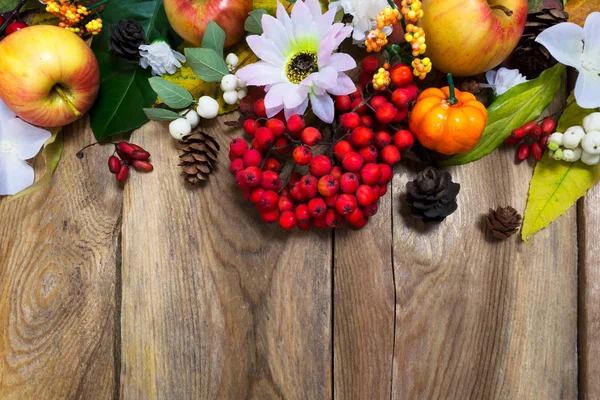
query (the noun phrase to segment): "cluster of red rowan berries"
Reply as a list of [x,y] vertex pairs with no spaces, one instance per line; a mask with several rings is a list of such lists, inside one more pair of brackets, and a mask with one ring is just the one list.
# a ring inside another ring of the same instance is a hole
[[[408,117],[409,106],[417,97],[417,88],[413,83],[412,71],[404,64],[393,68],[407,68],[408,72],[404,78],[394,81],[394,90],[389,89],[368,95],[373,83],[359,83],[356,92],[350,95],[336,97],[335,104],[338,115],[333,134],[324,134],[329,130],[308,126],[302,115],[293,115],[286,121],[282,114],[267,119],[264,100],[258,100],[254,105],[255,118],[244,119],[243,131],[252,138],[250,144],[239,137],[230,142],[229,157],[231,161],[230,170],[248,200],[256,205],[264,221],[268,223],[278,222],[283,229],[291,229],[296,226],[305,231],[314,226],[318,228],[338,228],[345,222],[356,228],[364,227],[369,218],[378,212],[378,200],[387,193],[388,184],[392,178],[392,166],[401,161],[401,152],[410,149],[414,142],[413,134],[399,125]],[[294,168],[285,184],[283,179],[281,157],[290,153]],[[380,67],[369,56],[362,68],[371,71]],[[305,170],[304,175],[294,171],[299,167]],[[328,147],[324,152],[318,152],[323,147]]]

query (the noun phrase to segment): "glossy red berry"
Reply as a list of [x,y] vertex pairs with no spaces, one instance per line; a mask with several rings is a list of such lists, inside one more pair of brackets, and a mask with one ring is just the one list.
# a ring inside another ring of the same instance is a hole
[[418,95],[418,87],[414,84],[410,84],[405,87],[407,89],[410,96],[410,101],[413,101],[417,99]]
[[524,128],[520,127],[522,128],[517,128],[512,131],[511,136],[512,137],[516,139],[521,139],[526,136],[527,133]]
[[115,156],[111,156],[108,160],[108,164],[109,170],[112,174],[118,174],[121,168],[121,162],[119,158]]
[[[25,28],[28,27],[28,24],[24,22],[18,21],[16,21],[11,23],[7,26],[5,31],[6,35],[9,35],[17,31]],[[127,178],[123,179],[124,180]]]
[[379,108],[376,113],[376,117],[379,122],[383,124],[388,124],[392,122],[397,114],[398,110],[395,106],[390,103],[386,103]]
[[342,167],[338,165],[337,165],[333,167],[330,174],[339,180],[343,174],[344,172]]
[[266,211],[261,211],[260,214],[263,221],[263,222],[268,223],[273,223],[277,222],[279,217],[279,213],[277,209]]
[[319,155],[312,158],[309,165],[309,170],[311,174],[318,178],[328,174],[331,172],[332,166],[330,158],[323,155]]
[[337,212],[342,215],[347,215],[353,212],[357,207],[357,200],[355,196],[350,194],[342,194],[337,197],[335,208]]
[[282,228],[286,230],[290,230],[296,226],[296,218],[293,212],[291,211],[283,211],[279,217],[279,223]]
[[308,203],[308,210],[311,216],[315,218],[320,218],[324,217],[327,210],[327,206],[323,198],[318,197],[311,199]]
[[334,156],[338,161],[342,161],[343,157],[347,154],[354,151],[354,149],[352,145],[349,141],[345,140],[341,140],[335,144],[333,149],[334,155]]
[[362,208],[371,204],[377,200],[377,198],[373,190],[370,186],[366,185],[361,185],[357,190],[355,195],[358,203]]
[[353,212],[345,216],[347,222],[348,222],[353,226],[356,224],[360,224],[361,222],[365,217],[365,215],[362,209],[357,207]]
[[374,136],[374,143],[377,149],[381,149],[385,147],[390,144],[392,140],[390,135],[388,132],[384,131],[378,131]]
[[343,223],[343,216],[338,213],[335,209],[330,208],[326,213],[326,222],[329,227],[335,229],[340,227]]
[[541,137],[542,133],[542,128],[538,125],[534,125],[529,132],[529,136],[532,138],[537,139]]
[[271,190],[265,190],[260,199],[259,204],[258,202],[259,211],[268,211],[277,209],[279,201],[279,195],[275,191]]
[[380,154],[381,154],[382,161],[391,166],[392,166],[398,163],[401,159],[401,155],[399,151],[396,146],[391,145],[389,145],[382,149]]
[[349,139],[352,144],[353,145],[360,148],[369,145],[371,140],[374,136],[373,132],[369,129],[361,126],[354,129],[350,135]]
[[258,167],[261,165],[262,161],[262,156],[258,150],[254,149],[248,149],[243,153],[243,157],[244,165],[247,167],[253,166]]
[[309,199],[315,197],[318,192],[318,178],[311,175],[306,175],[299,181],[300,189],[304,197]]
[[354,129],[360,126],[361,122],[360,115],[354,112],[350,112],[350,113],[343,114],[340,118],[340,124],[343,129],[345,129],[349,130]]
[[522,143],[519,147],[517,153],[517,161],[521,162],[522,161],[526,160],[529,156],[530,152],[530,146],[526,143]]
[[405,87],[413,82],[413,73],[412,69],[408,66],[404,64],[398,64],[391,68],[390,75],[393,85],[400,88]]
[[273,146],[275,139],[273,132],[269,129],[265,127],[260,127],[257,131],[255,135],[255,139],[261,149],[267,149]]
[[263,168],[264,170],[268,171],[272,171],[278,173],[281,171],[281,166],[280,162],[276,159],[272,158],[268,158],[265,162]]
[[369,102],[370,106],[376,111],[382,106],[389,103],[387,98],[385,96],[379,95],[374,95]]
[[375,55],[371,55],[364,58],[361,63],[362,65],[363,70],[367,72],[372,74],[376,72],[380,67],[380,60]]
[[339,191],[340,184],[336,178],[332,175],[325,175],[320,178],[318,182],[318,191],[322,196],[327,197],[335,195]]
[[323,215],[322,217],[314,220],[314,224],[313,224],[315,228],[321,229],[330,228],[328,227],[326,219]]
[[536,161],[540,161],[542,158],[543,154],[543,150],[539,143],[533,143],[531,146],[531,153],[533,157]]
[[260,118],[266,118],[267,116],[265,104],[264,99],[259,99],[261,100],[256,101],[254,105],[254,111],[256,115]]
[[280,177],[276,172],[272,171],[264,171],[261,175],[261,186],[266,190],[271,190],[278,191],[282,187],[282,183]]
[[554,133],[556,125],[555,121],[551,118],[546,118],[542,121],[541,126],[543,136],[544,135],[549,135],[553,133]]
[[335,205],[337,200],[338,194],[334,194],[336,195],[328,196],[324,197],[324,199],[329,209],[330,208],[335,208]]
[[377,164],[373,163],[369,163],[364,165],[360,172],[361,179],[364,184],[369,185],[373,185],[378,183],[381,178],[382,173],[380,168]]
[[364,214],[366,217],[370,217],[376,215],[378,211],[378,204],[375,202],[363,208]]
[[358,152],[363,158],[365,163],[371,163],[376,162],[378,155],[377,149],[373,145],[369,145],[358,150]]
[[370,115],[364,115],[360,117],[362,126],[363,126],[370,129],[375,125],[375,119]]
[[300,182],[295,182],[297,183],[293,183],[290,187],[290,196],[297,202],[301,202],[306,201],[306,198],[303,193],[300,187]]
[[252,188],[260,186],[261,182],[261,178],[262,172],[259,168],[255,167],[248,167],[242,171],[245,185],[246,188]]
[[378,185],[385,185],[391,181],[392,180],[393,172],[391,168],[388,164],[385,164],[381,163],[383,164],[378,164],[379,167],[381,172],[381,177],[378,183]]
[[358,188],[360,184],[359,177],[357,174],[350,172],[343,174],[340,180],[340,188],[342,192],[347,194],[351,194],[355,193]]
[[548,146],[549,139],[550,135],[543,135],[539,140],[538,142],[540,146],[542,149],[546,149]]
[[274,147],[275,151],[279,154],[286,154],[292,151],[292,147],[289,140],[285,137],[281,137],[274,142]]
[[516,137],[511,134],[511,135],[507,137],[504,141],[505,144],[508,145],[512,145],[516,144],[520,142],[522,138],[520,138]]
[[293,211],[294,207],[294,203],[290,197],[282,195],[279,197],[278,208],[280,212],[289,211]]
[[297,205],[294,211],[295,216],[298,223],[307,224],[311,219],[308,207],[306,204],[301,204]]
[[242,157],[245,151],[249,149],[248,144],[246,141],[239,138],[234,138],[230,143],[230,150],[235,156],[239,158]]
[[391,97],[392,104],[399,108],[403,108],[408,107],[408,106],[411,101],[411,94],[409,90],[405,88],[400,88],[395,90],[392,94],[392,99]]
[[354,172],[359,172],[362,167],[364,160],[358,153],[354,152],[350,152],[345,155],[342,160],[342,165],[347,171]]
[[251,136],[254,136],[260,125],[256,120],[252,119],[248,119],[244,121],[243,128],[246,133]]
[[297,135],[299,135],[305,128],[305,123],[304,119],[301,115],[295,114],[291,116],[290,117],[287,122],[287,126],[288,130],[292,136]]
[[307,127],[302,131],[301,135],[301,139],[304,144],[308,146],[314,146],[318,144],[321,140],[322,136],[319,130],[313,127]]
[[344,95],[342,96],[337,96],[335,100],[335,106],[336,110],[340,112],[344,112],[350,110],[352,102],[352,101],[349,95]]
[[276,139],[281,137],[285,132],[286,128],[284,122],[278,119],[270,119],[266,122],[265,127],[267,128],[271,131]]
[[293,159],[296,164],[300,166],[304,166],[309,164],[312,158],[312,150],[307,146],[299,146],[294,150],[293,155]]
[[135,160],[132,162],[132,166],[138,171],[143,172],[152,172],[153,170],[153,165],[149,162],[145,160]]
[[407,130],[399,130],[394,136],[393,140],[394,144],[401,152],[411,149],[414,144],[414,138],[411,132]]
[[123,164],[120,169],[116,176],[117,181],[122,182],[123,182],[128,178],[129,172],[129,168],[127,165]]
[[398,108],[398,110],[392,121],[392,123],[396,124],[402,122],[407,118],[408,114],[408,107],[404,107],[402,108]]
[[251,189],[250,200],[253,203],[257,205],[261,202],[262,197],[265,192],[265,189],[261,187],[258,187]]
[[363,115],[368,114],[370,110],[366,104],[367,103],[363,103],[363,99],[358,98],[352,102],[351,108],[353,112],[359,115]]

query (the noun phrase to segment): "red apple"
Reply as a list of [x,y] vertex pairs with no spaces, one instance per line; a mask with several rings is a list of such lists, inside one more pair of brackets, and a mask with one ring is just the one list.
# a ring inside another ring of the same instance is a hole
[[167,16],[170,23],[173,28],[182,38],[196,47],[200,46],[207,26],[210,21],[214,21],[225,31],[226,35],[225,47],[229,47],[239,41],[245,34],[244,24],[249,13],[253,8],[252,0],[164,0],[164,5]]
[[100,78],[98,64],[93,52],[79,36],[63,28],[47,25],[37,25],[18,30],[0,41],[0,97],[8,107],[24,120],[34,125],[45,127],[54,127],[67,125],[86,113],[92,106],[98,94]]
[[516,46],[523,32],[527,18],[528,10],[528,0],[422,0],[424,15],[419,24],[425,30],[427,50],[426,55],[430,57],[435,68],[445,73],[450,72],[457,76],[473,76],[496,67],[510,55]]

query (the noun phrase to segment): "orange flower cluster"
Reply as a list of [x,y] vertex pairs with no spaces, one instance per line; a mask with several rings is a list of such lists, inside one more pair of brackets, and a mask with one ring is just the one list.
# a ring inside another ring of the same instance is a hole
[[401,12],[404,16],[407,21],[412,22],[417,22],[418,19],[423,17],[422,5],[420,0],[402,0],[401,5],[402,7]]
[[432,70],[432,65],[431,61],[427,56],[422,60],[418,58],[413,60],[412,64],[413,70],[413,74],[422,80],[425,79],[426,75]]
[[412,50],[412,54],[415,58],[425,53],[426,49],[425,38],[425,33],[423,28],[410,24],[406,25],[406,32],[404,37],[407,43],[411,44]]
[[379,68],[378,72],[373,76],[372,83],[375,90],[383,90],[387,88],[391,82],[391,76],[389,71],[390,67],[390,63],[385,63],[383,68]]
[[383,32],[378,29],[369,32],[366,38],[365,43],[368,52],[380,52],[384,46],[388,44],[387,36]]
[[81,36],[96,35],[102,30],[102,18],[88,18],[91,13],[87,8],[76,0],[43,0],[46,5],[46,11],[51,14],[56,16],[60,19],[59,26],[69,30]]
[[399,10],[396,8],[387,7],[380,12],[376,18],[377,24],[377,29],[382,30],[385,26],[397,24],[400,20],[401,16]]

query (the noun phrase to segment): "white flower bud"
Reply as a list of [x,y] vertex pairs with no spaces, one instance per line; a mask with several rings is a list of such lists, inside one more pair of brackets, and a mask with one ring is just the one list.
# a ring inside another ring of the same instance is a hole
[[200,118],[198,114],[194,109],[188,111],[185,115],[186,120],[189,122],[192,128],[196,128],[200,122]]
[[241,100],[247,96],[247,91],[244,89],[237,91],[238,100]]
[[563,150],[563,155],[562,160],[565,161],[570,162],[574,162],[578,161],[581,157],[583,150],[579,147],[575,149],[567,149]]
[[239,89],[246,89],[247,87],[247,82],[241,79],[237,78],[237,85]]
[[563,134],[559,132],[556,132],[549,136],[548,141],[550,143],[556,143],[559,147],[562,146],[563,146]]
[[217,101],[213,98],[209,96],[202,96],[198,102],[198,106],[197,110],[196,110],[200,117],[207,119],[213,119],[218,115],[219,111],[219,105]]
[[585,135],[585,132],[581,126],[575,126],[568,128],[565,132],[563,136],[563,145],[565,148],[574,149],[578,147]]
[[600,154],[593,154],[583,151],[581,156],[581,160],[584,164],[592,166],[596,165],[600,163]]
[[227,64],[233,68],[235,68],[238,66],[239,60],[237,55],[233,53],[229,53],[226,57],[225,61],[226,63]]
[[591,154],[600,154],[600,131],[591,131],[585,135],[581,143],[581,145],[584,151]]
[[225,91],[223,95],[224,102],[230,105],[233,105],[237,103],[238,101],[238,95],[236,91],[234,90],[230,91]]
[[237,89],[237,77],[234,75],[230,74],[223,76],[221,83],[221,89],[225,92],[229,91],[233,91]]
[[583,127],[586,133],[587,132],[596,131],[600,131],[600,112],[596,112],[586,116],[583,120]]
[[177,140],[182,140],[183,137],[191,133],[192,127],[190,123],[184,118],[179,118],[172,121],[169,125],[169,131],[172,137]]

